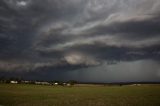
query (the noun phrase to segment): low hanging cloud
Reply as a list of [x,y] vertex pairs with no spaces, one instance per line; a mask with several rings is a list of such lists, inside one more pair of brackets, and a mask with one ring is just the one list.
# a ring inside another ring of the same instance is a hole
[[99,62],[92,58],[91,58],[88,56],[83,55],[78,53],[69,53],[69,54],[64,57],[64,58],[67,62],[68,63],[72,65],[83,64],[87,66],[88,66],[92,65],[90,66],[94,65],[92,66],[100,64]]
[[130,62],[145,59],[150,59],[156,61],[160,61],[160,10],[160,1],[158,0],[95,0],[32,0],[1,0],[0,5],[0,72],[4,72],[9,71],[14,72],[18,71],[27,72],[37,72],[37,70],[47,70],[46,73],[50,70],[68,71],[72,70],[83,69],[90,67],[95,67],[104,65],[106,62],[111,63],[117,63],[121,61],[126,61]]

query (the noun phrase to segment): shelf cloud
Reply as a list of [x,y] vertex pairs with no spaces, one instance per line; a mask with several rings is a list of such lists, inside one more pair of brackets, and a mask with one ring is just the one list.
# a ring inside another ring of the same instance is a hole
[[[141,66],[142,68],[135,68],[136,66],[131,67],[133,72],[135,69],[135,76],[142,72],[145,74],[139,74],[143,77],[135,79],[137,80],[151,81],[152,79],[155,81],[160,81],[159,72],[152,70],[160,70],[158,66],[160,59],[160,0],[66,0],[1,0],[0,3],[0,76],[21,76],[32,79],[68,79],[72,78],[76,80],[82,80],[78,77],[75,77],[75,73],[77,72],[76,76],[86,77],[88,74],[88,81],[112,81],[114,77],[113,73],[118,70],[122,72],[126,65],[129,75],[132,76],[132,72],[129,72],[128,64],[134,63],[139,61],[149,64],[148,69],[154,69],[146,72],[146,75],[144,71],[145,64]],[[96,74],[101,76],[103,74],[104,66],[107,67],[113,66],[115,68],[108,68],[112,72],[107,73],[112,76],[98,80],[94,77]],[[89,75],[93,75],[93,78],[89,79]],[[123,74],[119,74],[120,78],[124,75]],[[134,64],[138,67],[140,67],[139,64]],[[151,78],[147,78],[144,76],[150,76]],[[82,70],[87,70],[86,73]],[[134,79],[128,79],[129,81]],[[120,65],[117,64],[124,64]]]

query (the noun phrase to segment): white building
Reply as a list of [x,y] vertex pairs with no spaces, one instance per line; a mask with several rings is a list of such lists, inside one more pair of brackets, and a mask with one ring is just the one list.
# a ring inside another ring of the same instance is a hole
[[15,84],[19,83],[17,82],[19,81],[10,81],[10,83]]
[[58,85],[58,83],[54,83],[54,85]]
[[46,82],[37,82],[36,80],[35,84],[40,85],[50,85],[50,83]]

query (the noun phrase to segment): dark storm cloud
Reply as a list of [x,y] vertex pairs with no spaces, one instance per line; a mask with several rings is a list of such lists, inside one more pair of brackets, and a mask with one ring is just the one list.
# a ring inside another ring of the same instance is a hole
[[158,16],[153,16],[152,18],[144,20],[137,20],[135,19],[129,20],[122,22],[114,22],[108,25],[104,25],[96,26],[96,27],[91,29],[87,31],[90,37],[91,36],[96,35],[96,36],[108,34],[112,36],[118,34],[117,36],[123,36],[127,38],[131,37],[131,39],[137,38],[137,40],[140,39],[148,38],[149,36],[149,38],[155,36],[153,37],[158,36],[159,36],[160,30],[160,17]]
[[127,61],[129,62],[148,59],[159,61],[160,57],[160,10],[160,1],[158,0],[109,0],[45,0],[1,0],[0,3],[0,70],[4,72],[14,72],[21,73],[25,72],[29,77],[32,72],[37,78],[43,74],[49,75],[49,73],[54,73],[61,71],[62,73],[56,75],[63,77],[71,70],[80,70],[98,67],[102,67],[107,62],[112,64],[117,64],[121,61]]
[[134,47],[130,48],[132,47],[127,47],[119,46],[121,47],[115,46],[106,45],[100,42],[94,42],[93,44],[85,45],[76,45],[71,47],[68,51],[74,50],[77,51],[82,52],[87,55],[89,55],[96,58],[100,61],[103,62],[101,61],[106,61],[110,62],[115,61],[119,62],[120,61],[131,61],[144,59],[148,59],[159,60],[160,58],[159,49],[160,51],[160,45],[153,45],[153,46],[137,48]]

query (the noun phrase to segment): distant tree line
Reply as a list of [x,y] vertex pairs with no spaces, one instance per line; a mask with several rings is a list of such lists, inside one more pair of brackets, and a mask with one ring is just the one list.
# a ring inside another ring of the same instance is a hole
[[23,79],[18,77],[9,77],[11,78],[0,77],[0,82],[3,83],[10,83],[10,81],[18,81],[16,82],[21,83],[22,80],[23,82]]
[[0,76],[0,83],[11,83],[11,81],[17,81],[18,84],[25,83],[32,84],[36,84],[36,82],[47,82],[51,85],[55,85],[53,84],[57,83],[57,85],[63,85],[61,86],[67,85],[67,84],[72,86],[73,85],[77,84],[78,82],[74,80],[64,81],[60,81],[56,80],[50,81],[36,80],[24,80],[23,78],[19,77],[14,77],[6,78],[2,76],[1,78]]

